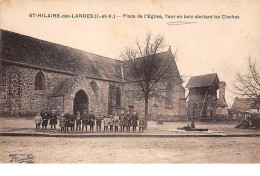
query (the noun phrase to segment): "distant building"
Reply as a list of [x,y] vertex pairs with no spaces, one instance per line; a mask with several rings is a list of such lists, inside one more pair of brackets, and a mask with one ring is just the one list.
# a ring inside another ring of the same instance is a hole
[[256,103],[255,99],[249,98],[240,98],[236,97],[233,104],[231,110],[232,108],[232,111],[237,112],[244,113],[242,112],[258,113],[260,112],[260,103]]
[[209,74],[191,77],[186,86],[189,90],[188,99],[188,118],[190,119],[194,117],[199,120],[205,120],[215,115],[215,110],[217,102],[217,91],[219,87],[219,79],[217,73],[212,73],[214,74]]
[[[5,116],[11,115],[24,116],[31,115],[41,111],[45,111],[49,112],[54,109],[61,113],[74,113],[77,111],[83,112],[84,110],[97,112],[101,112],[102,115],[109,113],[111,114],[127,110],[136,111],[141,115],[144,110],[144,100],[134,96],[133,92],[138,90],[127,80],[127,69],[125,62],[90,53],[69,47],[49,42],[23,35],[3,30],[0,30],[1,34],[0,59],[0,115]],[[181,82],[174,85],[170,81],[164,82],[163,95],[159,98],[150,98],[149,114],[156,113],[166,116],[181,116],[185,115],[184,89]],[[157,54],[158,59],[174,60],[170,48],[168,51]],[[175,77],[181,78],[175,61],[169,65],[174,71]]]

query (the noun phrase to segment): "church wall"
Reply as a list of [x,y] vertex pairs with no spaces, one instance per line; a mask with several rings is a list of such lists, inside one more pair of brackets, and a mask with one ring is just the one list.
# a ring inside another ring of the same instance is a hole
[[[163,118],[171,120],[176,117],[181,117],[186,118],[186,112],[185,101],[183,101],[183,98],[185,98],[185,91],[184,89],[180,84],[173,89],[173,100],[172,98],[173,103],[171,107],[166,106],[165,103],[165,91],[160,93],[162,98],[158,98],[152,97],[149,100],[149,108],[148,108],[150,119],[155,119],[157,115],[157,112]],[[122,105],[124,109],[128,110],[130,105],[130,109],[133,105],[134,107],[134,111],[135,111],[140,115],[144,114],[144,109],[145,105],[144,98],[142,98],[142,92],[138,91],[138,86],[137,88],[134,84],[128,83],[124,85],[123,92],[124,97],[123,98],[124,100]]]
[[49,111],[48,97],[52,92],[55,85],[60,81],[70,76],[62,74],[46,71],[42,71],[45,77],[45,87],[44,91],[34,90],[35,82],[35,75],[40,71],[37,69],[22,67],[14,65],[3,64],[1,67],[1,95],[0,114],[5,115],[32,115],[40,111]]
[[[87,94],[89,106],[89,112],[92,111],[96,113],[100,112],[103,115],[107,114],[108,108],[108,96],[109,82],[107,81],[98,80],[82,78],[79,78],[71,91],[68,92],[64,97],[64,113],[73,113],[73,106],[74,100],[76,93],[80,90],[82,90]],[[98,88],[95,92],[92,87],[90,85],[92,81],[96,83]]]

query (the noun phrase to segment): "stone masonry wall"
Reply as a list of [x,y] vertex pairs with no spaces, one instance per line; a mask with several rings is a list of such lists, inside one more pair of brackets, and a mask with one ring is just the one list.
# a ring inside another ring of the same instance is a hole
[[[158,113],[164,117],[168,117],[167,116],[171,117],[182,116],[186,116],[186,112],[185,101],[181,100],[179,100],[185,98],[185,92],[184,88],[180,85],[179,85],[173,88],[173,100],[172,98],[173,103],[172,107],[169,107],[165,106],[165,97],[164,99],[166,93],[162,91],[161,94],[162,96],[158,98],[152,97],[149,100],[149,107],[148,109],[150,116],[154,116],[155,110],[155,108],[158,108]],[[144,102],[144,98],[140,98],[142,97],[142,94],[139,90],[139,93],[136,93],[138,89],[139,88],[129,83],[124,85],[123,94],[123,105],[122,103],[123,108],[128,109],[129,105],[134,106],[134,110],[141,116],[144,112],[144,108],[145,104]]]
[[55,85],[59,82],[70,76],[63,74],[53,72],[45,71],[41,70],[45,77],[45,91],[35,91],[34,88],[35,76],[40,70],[36,69],[6,64],[1,66],[1,91],[0,98],[1,102],[0,107],[0,114],[5,115],[31,115],[41,111],[48,111],[49,109],[48,97],[52,92]]

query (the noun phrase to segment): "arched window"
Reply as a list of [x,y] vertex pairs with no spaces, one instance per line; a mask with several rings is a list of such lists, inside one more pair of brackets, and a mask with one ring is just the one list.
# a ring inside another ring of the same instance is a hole
[[120,87],[117,87],[116,90],[116,106],[121,106],[121,92]]
[[35,77],[35,90],[39,90],[44,91],[45,89],[45,76],[44,75],[41,71],[37,73]]
[[165,101],[165,106],[168,107],[172,107],[173,105],[173,90],[171,89],[173,89],[171,85],[172,84],[168,84],[166,88]]

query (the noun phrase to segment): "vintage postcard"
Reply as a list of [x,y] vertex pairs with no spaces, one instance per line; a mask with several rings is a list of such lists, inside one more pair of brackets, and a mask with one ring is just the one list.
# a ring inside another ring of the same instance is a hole
[[186,0],[147,0],[143,1],[95,0],[51,0],[0,0],[0,158],[0,162],[13,164],[22,163],[146,163],[260,163],[260,157],[260,4],[259,0],[246,1],[240,0]]

